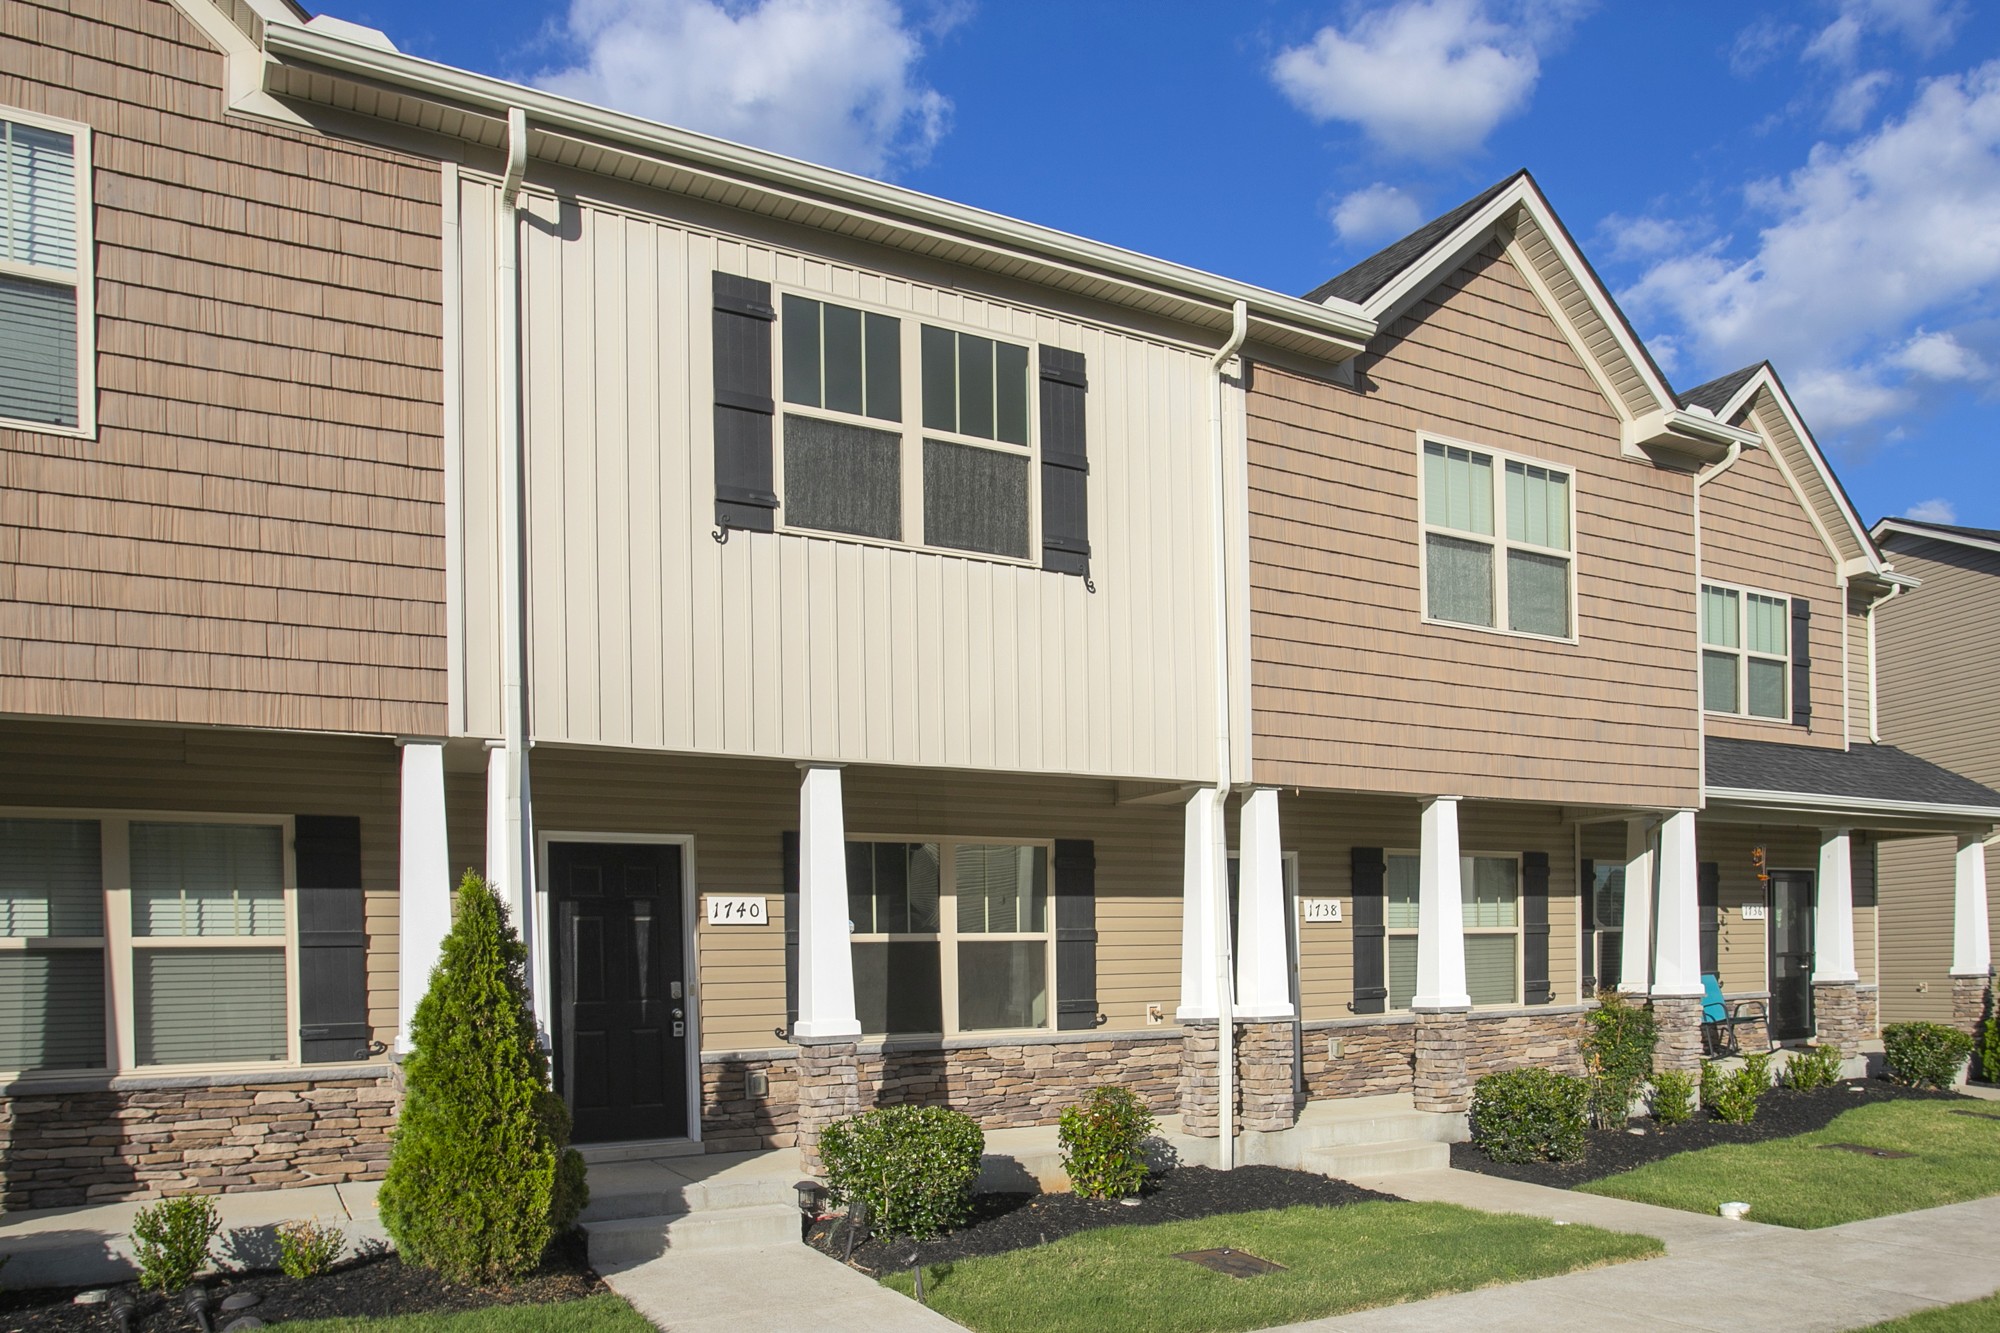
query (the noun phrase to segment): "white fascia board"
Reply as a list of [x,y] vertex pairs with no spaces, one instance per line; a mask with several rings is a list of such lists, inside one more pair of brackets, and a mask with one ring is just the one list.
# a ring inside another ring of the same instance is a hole
[[[200,30],[224,56],[224,94],[229,110],[296,127],[307,127],[304,119],[265,90],[265,70],[270,61],[246,32],[213,0],[171,0],[177,10]],[[274,0],[244,0],[271,31],[275,24],[294,25],[299,21]]]
[[1878,521],[1870,533],[1878,543],[1888,535],[1901,535],[1991,552],[2000,553],[2000,542],[1975,537],[1965,534],[1946,532],[1892,518],[1886,518]]
[[1732,445],[1748,448],[1764,448],[1765,442],[1757,432],[1733,426],[1708,415],[1679,408],[1662,408],[1625,422],[1622,428],[1623,443],[1631,449],[1648,445],[1687,450],[1701,454],[1707,462],[1720,459]]
[[1851,507],[1816,441],[1767,362],[1760,366],[1717,415],[1725,420],[1734,418],[1746,408],[1759,389],[1767,388],[1790,426],[1801,442],[1848,528],[1868,561],[1868,573],[1879,573],[1883,566],[1869,533]]
[[503,118],[510,108],[521,108],[535,127],[584,134],[735,178],[748,178],[870,216],[906,219],[1006,253],[1038,255],[1214,305],[1225,316],[1237,300],[1248,303],[1254,323],[1296,328],[1357,353],[1376,332],[1376,324],[1351,302],[1316,303],[874,180],[651,121],[401,53],[386,51],[300,26],[273,26],[266,33],[266,52]]
[[2000,807],[1976,806],[1760,790],[1704,787],[1705,804],[1712,806],[1719,804],[1808,813],[1929,817],[1991,825],[2000,823]]

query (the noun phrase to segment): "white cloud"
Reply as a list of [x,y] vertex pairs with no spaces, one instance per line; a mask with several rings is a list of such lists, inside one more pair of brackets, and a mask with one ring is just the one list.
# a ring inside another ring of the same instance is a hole
[[1767,16],[1759,19],[1738,33],[1732,44],[1729,60],[1731,71],[1739,77],[1748,77],[1776,59],[1792,43],[1798,32],[1796,25],[1782,24]]
[[923,161],[947,128],[951,103],[918,74],[926,35],[936,35],[938,24],[919,29],[893,0],[573,0],[558,35],[576,49],[572,64],[540,73],[533,81],[543,89],[863,174],[882,176]]
[[1845,81],[1831,99],[1825,115],[1826,124],[1833,129],[1851,131],[1859,130],[1874,108],[1881,95],[1893,83],[1893,76],[1885,70],[1873,70],[1858,75]]
[[1784,179],[1755,182],[1744,191],[1752,207],[1770,218],[1747,259],[1729,252],[1727,239],[1664,256],[1621,296],[1630,309],[1684,336],[1702,364],[1724,369],[1769,356],[1785,372],[1817,429],[1837,430],[1874,421],[1911,407],[1910,377],[1938,378],[1940,370],[1963,382],[1990,378],[1992,371],[1956,338],[2000,290],[2000,61],[1963,74],[1928,82],[1901,118],[1846,146],[1816,145],[1804,165]]
[[1865,38],[1892,35],[1922,55],[1934,55],[1949,45],[1970,10],[1963,0],[1839,0],[1839,14],[1808,43],[1804,56],[1840,67],[1851,67],[1858,59]]
[[1632,217],[1612,213],[1603,219],[1600,230],[1616,259],[1646,258],[1675,250],[1685,245],[1692,229],[1679,221],[1650,216]]
[[1399,188],[1379,182],[1342,197],[1330,211],[1330,217],[1341,240],[1349,242],[1363,242],[1394,239],[1416,229],[1423,220],[1422,211],[1414,198]]
[[1441,160],[1476,149],[1499,123],[1525,107],[1540,75],[1539,49],[1558,42],[1584,7],[1575,0],[1519,0],[1507,6],[1491,0],[1399,0],[1361,13],[1344,28],[1328,24],[1309,43],[1281,51],[1270,69],[1275,83],[1293,104],[1316,120],[1352,122],[1389,152]]
[[1950,525],[1957,522],[1957,514],[1954,504],[1945,498],[1934,498],[1911,505],[1904,513],[1904,517],[1923,522],[1930,522]]

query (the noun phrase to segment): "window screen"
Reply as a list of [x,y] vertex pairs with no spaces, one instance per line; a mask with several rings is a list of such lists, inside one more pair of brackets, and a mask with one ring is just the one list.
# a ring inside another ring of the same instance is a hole
[[1029,555],[1029,459],[1025,456],[928,439],[924,443],[924,523],[926,544],[1024,559]]
[[1507,554],[1507,568],[1509,603],[1509,627],[1517,631],[1560,637],[1569,635],[1569,563],[1566,558],[1511,548]]
[[1493,549],[1488,545],[1434,533],[1427,534],[1427,613],[1435,619],[1473,625],[1492,626],[1494,618]]
[[894,540],[901,540],[901,437],[896,434],[838,422],[787,414],[784,424],[784,516],[790,526]]

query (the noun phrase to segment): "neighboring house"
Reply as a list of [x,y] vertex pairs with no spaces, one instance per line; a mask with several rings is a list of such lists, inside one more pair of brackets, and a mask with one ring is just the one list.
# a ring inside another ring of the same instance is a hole
[[[97,262],[0,268],[45,307],[96,301],[97,347],[43,337],[7,434],[7,664],[0,828],[14,990],[0,993],[10,1206],[378,1173],[398,1047],[449,922],[452,876],[477,868],[514,904],[558,1084],[586,1146],[813,1147],[827,1120],[877,1102],[950,1102],[992,1127],[1047,1123],[1094,1084],[1121,1081],[1196,1136],[1286,1129],[1305,1098],[1397,1093],[1455,1115],[1477,1074],[1526,1062],[1576,1068],[1583,1015],[1606,984],[1652,998],[1673,1064],[1694,1059],[1701,972],[1775,1001],[1783,1038],[1861,1041],[1874,1029],[1873,845],[1916,832],[1980,835],[2000,817],[2000,793],[1874,744],[1856,646],[1897,577],[1870,544],[1768,367],[1676,396],[1524,173],[1301,299],[402,55],[378,35],[259,0],[109,0],[101,18],[41,11],[0,49],[0,113],[92,146]],[[74,360],[75,421],[42,417]]]
[[[1876,686],[1884,735],[1916,754],[1994,786],[2000,780],[2000,572],[2000,532],[1893,518],[1879,521],[1872,531],[1878,546],[1918,582],[1882,606],[1875,647]],[[1991,933],[2000,926],[1991,895],[1984,904],[1955,893],[1955,864],[1972,850],[1962,841],[1930,838],[1884,847],[1880,860],[1883,902],[1880,922],[1884,1021],[1928,1020],[1953,1023],[1969,1031],[1991,1011]]]

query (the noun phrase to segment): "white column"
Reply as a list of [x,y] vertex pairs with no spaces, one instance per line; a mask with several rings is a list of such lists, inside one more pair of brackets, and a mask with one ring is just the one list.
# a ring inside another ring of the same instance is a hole
[[1175,1017],[1181,1021],[1214,1020],[1218,1017],[1217,966],[1219,940],[1216,925],[1221,912],[1217,902],[1217,893],[1227,893],[1214,852],[1218,840],[1219,816],[1216,790],[1204,788],[1193,793],[1186,802],[1184,826],[1183,915],[1181,948],[1181,994]]
[[511,832],[508,786],[510,755],[504,744],[490,740],[487,744],[487,795],[485,861],[485,879],[511,902],[517,879],[515,845]]
[[1816,881],[1815,925],[1813,982],[1857,982],[1855,960],[1852,904],[1851,839],[1847,829],[1822,830]]
[[510,751],[503,741],[487,741],[486,879],[507,907],[509,916],[528,952],[527,976],[531,1001],[544,1044],[548,1043],[552,1020],[549,961],[541,940],[542,922],[533,888],[535,863],[532,851],[532,818],[525,750]]
[[1284,892],[1278,792],[1268,787],[1248,790],[1239,815],[1239,907],[1235,959],[1237,1018],[1247,1021],[1284,1020],[1294,1016],[1290,996],[1290,965],[1286,943],[1288,924]]
[[1671,813],[1660,827],[1657,928],[1652,993],[1659,996],[1688,997],[1703,995],[1700,961],[1698,878],[1695,811],[1684,810]]
[[854,996],[841,772],[838,767],[801,765],[798,957],[798,1014],[794,1034],[805,1040],[852,1040],[860,1035]]
[[1627,819],[1627,849],[1625,866],[1620,991],[1641,997],[1648,994],[1651,986],[1653,895],[1652,821],[1644,818]]
[[397,1055],[407,1054],[412,1048],[410,1039],[415,1011],[426,991],[452,921],[442,742],[402,740],[398,922],[399,984]]
[[1465,968],[1461,866],[1458,830],[1458,801],[1457,797],[1438,797],[1425,804],[1421,818],[1418,955],[1417,983],[1411,1006],[1418,1011],[1469,1008]]
[[1981,835],[1960,836],[1956,858],[1954,909],[1954,938],[1952,972],[1955,976],[1987,976],[1992,967],[1984,841]]

